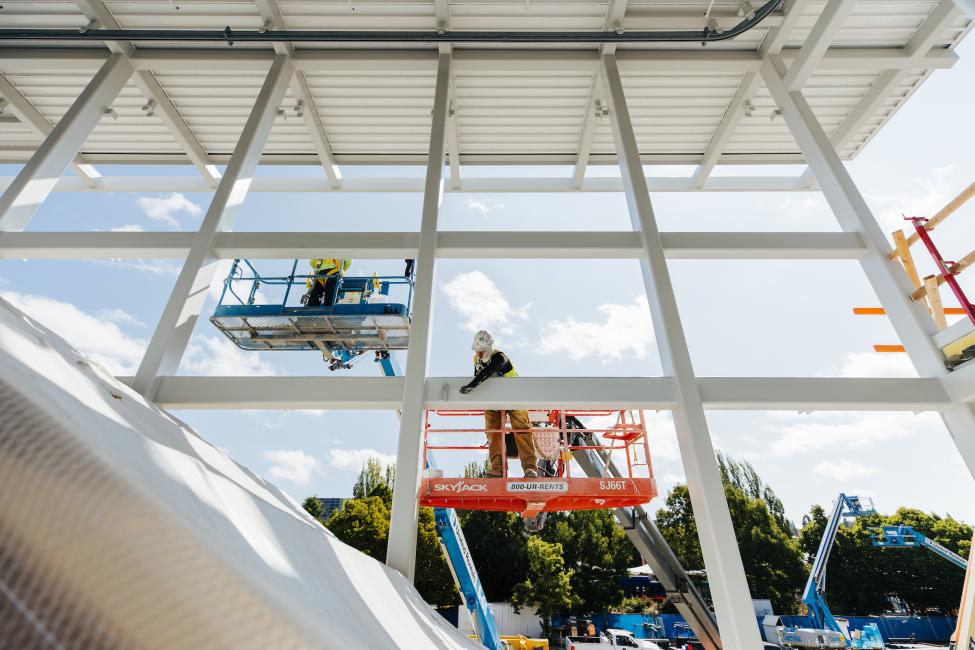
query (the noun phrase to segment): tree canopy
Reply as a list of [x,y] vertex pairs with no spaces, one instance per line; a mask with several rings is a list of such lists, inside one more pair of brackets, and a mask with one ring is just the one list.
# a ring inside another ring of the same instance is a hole
[[[521,607],[533,607],[547,622],[555,612],[597,613],[611,611],[646,611],[648,606],[643,600],[624,599],[620,583],[628,568],[643,563],[609,509],[552,513],[540,534],[528,537],[518,513],[462,510],[457,513],[488,600],[512,602]],[[899,604],[914,612],[952,612],[957,606],[964,575],[957,567],[925,550],[873,548],[870,528],[896,524],[908,525],[963,556],[968,554],[973,528],[956,520],[903,507],[891,516],[875,515],[859,518],[850,526],[840,530],[830,560],[827,599],[834,611],[850,614],[876,614]],[[828,519],[823,507],[814,506],[799,533],[786,517],[782,502],[749,463],[718,455],[718,464],[749,587],[755,598],[768,598],[778,613],[799,613],[799,596],[808,576],[807,562],[815,556]],[[352,498],[324,524],[343,541],[383,562],[388,540],[394,469],[370,458],[356,477]],[[432,508],[420,508],[417,535],[416,586],[427,601],[441,606],[460,602],[439,543]],[[679,484],[670,491],[656,517],[658,526],[686,570],[705,568],[688,488]],[[321,521],[322,503],[311,496],[303,502],[306,510]],[[483,476],[484,464],[471,462],[464,470],[465,477]]]
[[[799,544],[791,536],[791,525],[786,518],[782,504],[771,488],[764,483],[749,463],[735,460],[719,455],[719,466],[726,496],[750,591],[755,598],[768,598],[777,612],[785,614],[796,612],[798,607],[797,595],[806,573]],[[703,569],[704,563],[687,485],[677,485],[669,493],[664,507],[657,512],[656,520],[661,532],[686,570]]]
[[526,606],[533,606],[535,613],[543,618],[543,628],[547,632],[553,614],[562,611],[570,611],[579,604],[578,598],[573,594],[571,585],[574,571],[566,568],[563,557],[564,549],[560,543],[549,543],[533,535],[527,541],[528,576],[522,581],[515,585],[511,598],[516,613]]

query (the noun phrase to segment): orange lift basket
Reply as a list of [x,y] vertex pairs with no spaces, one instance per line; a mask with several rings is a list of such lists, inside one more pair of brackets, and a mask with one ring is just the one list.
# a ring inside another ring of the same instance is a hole
[[[438,469],[426,469],[421,480],[419,499],[421,505],[446,508],[521,512],[526,519],[542,512],[627,507],[645,504],[657,495],[650,457],[644,413],[640,411],[617,410],[593,411],[572,410],[568,411],[530,411],[531,431],[542,470],[538,478],[521,478],[504,475],[500,478],[470,477],[444,477]],[[486,434],[500,431],[506,434],[506,447],[510,449],[512,434],[525,432],[505,427],[506,418],[502,412],[502,430],[485,430],[482,410],[436,410],[426,412],[424,422],[424,457],[429,458],[428,452],[457,451],[487,453]],[[572,455],[593,452],[601,459],[613,458],[621,476],[597,478],[572,475]],[[441,426],[444,418],[477,418],[478,426]],[[603,424],[586,427],[579,418],[599,417]]]

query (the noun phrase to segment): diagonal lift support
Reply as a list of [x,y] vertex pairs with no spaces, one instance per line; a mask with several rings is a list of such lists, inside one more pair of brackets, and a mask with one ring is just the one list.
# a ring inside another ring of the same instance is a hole
[[[626,535],[649,565],[655,576],[662,584],[669,598],[697,636],[705,650],[721,650],[722,646],[715,617],[652,519],[641,505],[634,508],[616,508],[615,514]],[[611,459],[592,450],[574,453],[573,458],[588,476],[594,478],[624,476]]]

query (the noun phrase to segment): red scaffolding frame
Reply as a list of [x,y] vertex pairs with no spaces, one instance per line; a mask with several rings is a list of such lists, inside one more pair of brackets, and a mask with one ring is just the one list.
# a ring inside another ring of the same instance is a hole
[[[445,452],[487,453],[486,434],[497,432],[507,434],[532,433],[540,457],[552,467],[552,475],[533,478],[510,477],[504,467],[502,478],[470,477],[445,477],[440,470],[427,470],[421,480],[419,497],[421,505],[446,508],[521,512],[526,519],[542,512],[588,509],[627,507],[645,504],[657,494],[653,473],[644,413],[640,411],[612,410],[531,411],[532,428],[528,431],[507,427],[505,414],[502,410],[502,428],[490,430],[482,426],[437,426],[430,418],[484,416],[484,410],[426,411],[423,430],[424,458],[430,452]],[[622,476],[595,478],[573,475],[572,454],[594,452],[604,464],[610,458],[615,461]],[[479,435],[477,442],[447,444],[430,438]],[[612,420],[610,424],[579,427],[579,418],[602,417]]]

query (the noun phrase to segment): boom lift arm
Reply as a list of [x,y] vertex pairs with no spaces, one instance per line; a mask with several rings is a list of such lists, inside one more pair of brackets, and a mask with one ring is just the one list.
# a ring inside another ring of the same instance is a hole
[[[642,557],[647,561],[655,576],[661,583],[680,614],[683,616],[706,650],[721,650],[722,646],[715,618],[700,593],[694,585],[651,517],[641,505],[633,508],[615,508],[615,514],[625,533]],[[617,478],[625,476],[607,454],[600,454],[593,450],[575,451],[573,458],[590,478]]]
[[875,532],[871,535],[873,547],[881,548],[924,548],[956,565],[963,570],[967,570],[968,563],[964,558],[924,535],[909,526],[897,525],[899,526],[885,526],[881,528],[874,529]]
[[808,607],[808,614],[812,622],[812,627],[843,633],[842,629],[837,622],[828,607],[825,598],[825,586],[827,562],[841,524],[848,518],[875,514],[871,500],[846,495],[841,493],[836,501],[815,558],[810,575],[803,593],[802,601]]

